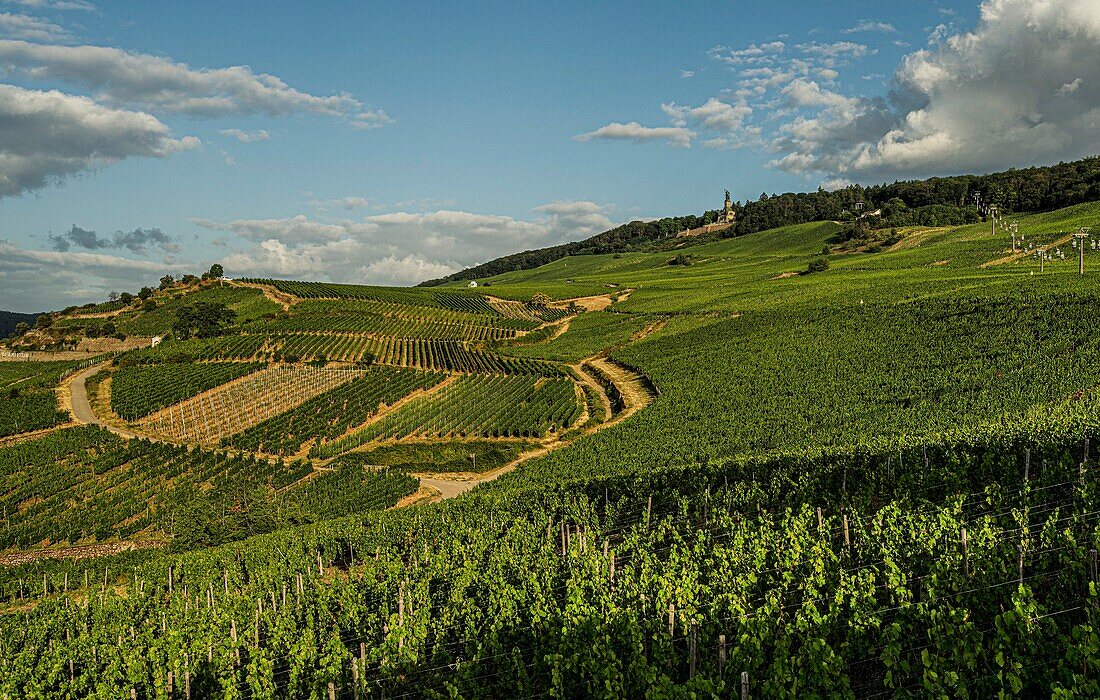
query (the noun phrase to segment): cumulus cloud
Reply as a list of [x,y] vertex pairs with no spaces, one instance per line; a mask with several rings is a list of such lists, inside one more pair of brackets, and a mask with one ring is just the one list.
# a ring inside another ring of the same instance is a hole
[[588,201],[556,201],[534,208],[531,219],[448,210],[421,213],[397,212],[327,223],[303,215],[282,219],[245,219],[222,222],[198,218],[192,222],[206,229],[234,233],[240,241],[252,244],[247,249],[229,254],[222,262],[231,275],[306,277],[332,281],[385,284],[408,284],[448,274],[464,267],[504,253],[585,238],[614,226],[607,207]]
[[283,115],[301,113],[341,117],[356,125],[372,118],[377,124],[385,113],[365,112],[360,102],[347,93],[324,96],[316,95],[293,88],[276,76],[255,72],[248,66],[197,69],[159,56],[129,52],[114,47],[44,45],[15,40],[0,40],[0,71],[37,80],[61,81],[94,91],[99,102],[136,107],[147,110],[201,117],[249,114]]
[[595,140],[629,140],[637,143],[649,141],[667,141],[670,146],[681,148],[689,148],[692,140],[696,136],[695,132],[683,127],[646,127],[637,122],[623,123],[612,122],[595,130],[574,136],[574,140],[584,142]]
[[105,300],[109,291],[127,289],[136,290],[167,273],[178,274],[195,271],[188,266],[176,263],[131,259],[109,254],[88,252],[65,252],[29,250],[0,239],[0,308],[29,312],[57,309],[91,300]]
[[74,246],[88,250],[109,249],[126,249],[133,253],[144,255],[148,246],[155,245],[163,251],[171,253],[179,252],[180,248],[170,237],[158,228],[138,228],[129,232],[117,231],[110,237],[100,236],[94,231],[82,229],[74,224],[69,231],[61,235],[50,235],[49,238],[54,249],[63,252],[68,251]]
[[143,157],[163,158],[175,152],[200,146],[195,137],[173,138],[167,126],[149,114],[106,107],[88,98],[54,91],[40,91],[0,84],[0,197],[16,195],[54,183],[74,174],[103,167],[128,158]]
[[[674,128],[689,128],[704,145],[725,149],[763,144],[775,154],[770,165],[790,172],[816,174],[832,182],[995,170],[1015,165],[1076,158],[1100,151],[1100,82],[1088,79],[1100,73],[1100,55],[1094,49],[1100,38],[1100,3],[1075,0],[984,0],[976,27],[966,32],[941,24],[931,31],[929,45],[906,55],[894,72],[886,94],[861,94],[838,90],[842,73],[875,53],[873,48],[851,41],[764,42],[742,48],[714,47],[708,55],[734,74],[734,86],[699,107],[684,107],[671,102],[662,105]],[[867,21],[851,27],[851,33],[866,31],[892,32],[882,23]],[[620,125],[621,138],[630,138],[626,125]],[[867,81],[878,76],[864,72]]]
[[1093,49],[1100,36],[1100,5],[1066,0],[1049,0],[1039,3],[1022,0],[987,0],[981,7],[979,23],[972,31],[950,35],[940,30],[933,46],[907,55],[894,75],[894,90],[888,103],[860,99],[842,111],[830,108],[806,119],[803,136],[781,140],[778,147],[788,152],[776,163],[789,169],[879,176],[996,169],[1022,163],[1045,162],[1096,152],[1096,125],[1100,115],[1100,88],[1079,77],[1100,74],[1100,58]]
[[40,42],[63,42],[69,40],[71,36],[68,30],[58,25],[36,17],[20,14],[0,12],[0,36],[15,39],[22,39]]
[[358,273],[365,279],[375,280],[380,284],[403,286],[412,285],[425,280],[443,277],[456,272],[462,268],[442,263],[434,263],[414,254],[410,254],[400,258],[392,255],[372,262],[359,268]]
[[250,143],[260,141],[265,141],[269,139],[270,133],[266,130],[246,131],[236,128],[229,128],[218,131],[221,135],[233,138],[242,143]]

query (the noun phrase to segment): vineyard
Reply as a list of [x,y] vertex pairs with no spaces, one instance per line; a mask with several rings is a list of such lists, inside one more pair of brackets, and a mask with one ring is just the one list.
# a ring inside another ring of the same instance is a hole
[[[0,427],[12,433],[33,430],[23,416],[40,415],[43,434],[3,440],[0,458],[0,697],[198,698],[593,697],[1099,697],[1100,679],[1100,302],[1092,247],[1081,277],[1073,260],[1037,260],[985,223],[954,227],[907,227],[882,250],[829,255],[829,267],[804,275],[844,225],[822,221],[685,246],[686,265],[666,249],[571,257],[460,286],[407,289],[250,279],[220,292],[242,315],[216,337],[129,351],[83,384],[96,408],[109,403],[141,437],[125,439],[95,426],[63,427],[66,390],[54,391],[71,364],[0,363]],[[1029,244],[1051,244],[1100,218],[1100,204],[1018,217]],[[156,310],[127,309],[123,320],[152,330],[205,290],[158,294]],[[567,310],[560,300],[600,294],[602,311]]]
[[276,320],[255,324],[249,329],[254,332],[277,333],[319,332],[357,333],[408,338],[449,339],[468,341],[484,341],[516,338],[517,330],[486,324],[441,322],[409,318],[401,318],[364,314],[311,314],[297,314]]
[[[483,495],[430,510],[351,518],[256,538],[244,556],[237,545],[169,558],[144,556],[112,562],[43,563],[10,569],[0,582],[0,595],[17,601],[31,595],[43,599],[28,626],[21,615],[3,617],[2,683],[9,694],[33,682],[47,694],[108,695],[178,692],[259,697],[457,695],[622,696],[681,686],[696,693],[823,696],[945,694],[1034,696],[1054,688],[1091,697],[1100,689],[1090,633],[1100,602],[1096,580],[1097,482],[1080,442],[953,446],[888,454],[835,455],[827,461],[765,460],[723,471],[653,473],[643,481],[595,481],[565,497],[532,491]],[[65,590],[83,594],[86,603],[72,603]],[[753,469],[760,481],[742,480]]]
[[472,291],[453,289],[426,289],[420,288],[406,289],[357,285],[261,279],[241,279],[241,283],[271,286],[281,292],[293,295],[302,299],[347,300],[358,302],[382,302],[385,306],[375,305],[368,307],[377,312],[402,307],[424,307],[455,312],[523,321],[543,322],[556,320],[569,314],[569,310],[535,305],[530,302],[525,302],[491,299]]
[[176,364],[122,367],[112,374],[111,407],[118,415],[127,420],[136,420],[168,406],[260,369],[259,364],[225,363],[209,363],[205,364]]
[[151,433],[178,442],[216,446],[225,438],[245,430],[298,406],[306,401],[363,376],[366,370],[342,369],[329,369],[275,365],[252,373],[239,380],[171,406],[142,420],[141,425]]
[[223,440],[223,444],[248,451],[283,455],[296,453],[305,442],[315,439],[321,443],[341,436],[350,428],[357,427],[371,417],[382,407],[393,404],[415,391],[428,389],[442,381],[444,374],[380,367],[364,372],[349,382],[306,401],[295,408],[259,423],[230,438]]
[[419,369],[474,373],[529,374],[544,376],[563,376],[564,370],[557,365],[535,359],[511,357],[470,347],[466,343],[453,340],[432,340],[336,333],[296,333],[283,335],[240,335],[223,338],[163,343],[159,346],[130,352],[122,360],[122,364],[141,364],[208,361],[283,362],[314,362],[377,363]]
[[[287,462],[196,450],[139,440],[123,441],[97,428],[76,428],[56,432],[26,443],[0,448],[0,502],[4,526],[0,535],[0,549],[95,542],[119,539],[173,540],[176,545],[201,543],[202,536],[194,528],[220,532],[220,539],[234,539],[275,528],[272,520],[285,524],[391,506],[401,497],[416,490],[416,481],[385,472],[360,472],[352,488],[350,474],[342,469],[297,483],[313,471],[305,461]],[[286,488],[287,503],[270,513],[269,495]],[[213,513],[225,509],[221,524],[213,521]]]
[[78,362],[65,362],[11,361],[0,363],[0,438],[51,427],[65,422],[68,416],[58,408],[54,389],[64,374],[77,366]]
[[406,289],[358,285],[261,279],[244,279],[240,282],[272,286],[279,291],[305,299],[334,299],[371,300],[403,305],[437,307],[469,313],[494,315],[497,311],[479,294],[454,291],[442,291],[419,289]]
[[409,403],[339,440],[315,446],[314,453],[318,456],[330,456],[370,442],[411,437],[428,438],[455,438],[478,437],[507,438],[540,438],[551,432],[568,428],[582,415],[582,406],[578,401],[573,382],[565,379],[552,379],[516,376],[475,376],[462,377],[423,397]]

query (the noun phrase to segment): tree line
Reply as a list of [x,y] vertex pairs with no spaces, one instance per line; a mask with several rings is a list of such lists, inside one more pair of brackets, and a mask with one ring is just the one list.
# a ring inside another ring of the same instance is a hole
[[[733,203],[737,223],[720,234],[728,238],[779,227],[816,221],[849,220],[860,214],[882,210],[876,224],[886,227],[918,225],[927,226],[959,225],[979,221],[993,204],[1001,213],[1030,213],[1052,210],[1100,199],[1100,156],[1069,162],[982,175],[963,175],[903,181],[865,187],[857,184],[833,191],[774,194],[762,193],[758,199]],[[433,286],[456,280],[477,279],[541,266],[567,256],[612,253],[646,249],[685,230],[717,222],[719,211],[710,210],[698,215],[670,217],[652,221],[633,221],[581,241],[507,255],[439,279],[423,282],[421,286]]]

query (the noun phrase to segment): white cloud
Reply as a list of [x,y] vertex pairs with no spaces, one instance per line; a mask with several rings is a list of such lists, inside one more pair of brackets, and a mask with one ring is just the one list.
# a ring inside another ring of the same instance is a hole
[[[895,92],[890,105],[861,99],[846,114],[818,120],[818,130],[802,140],[787,140],[779,146],[788,153],[775,161],[780,167],[874,177],[999,169],[1013,165],[1073,158],[1096,152],[1100,139],[1096,136],[1100,115],[1100,87],[1079,77],[1100,74],[1100,56],[1093,50],[1100,37],[1100,4],[1061,0],[987,0],[981,7],[979,25],[972,31],[950,35],[939,28],[932,48],[919,50],[906,56],[894,76]],[[787,165],[782,158],[799,155]]]
[[828,67],[873,55],[877,52],[865,45],[847,41],[829,43],[809,42],[797,45],[796,48],[809,56],[817,57]]
[[744,120],[752,114],[752,109],[744,104],[732,105],[711,97],[707,102],[700,106],[694,107],[679,106],[674,103],[661,104],[663,110],[680,128],[689,124],[698,124],[704,127],[718,131],[733,132],[740,130],[743,126]]
[[667,141],[671,146],[679,148],[689,148],[696,133],[684,127],[645,127],[637,122],[623,123],[612,122],[593,131],[573,136],[574,140],[585,142],[595,140],[627,140],[638,142],[661,140]]
[[645,127],[636,122],[613,122],[599,129],[574,137],[578,140],[611,139],[638,141],[666,140],[673,146],[688,147],[698,137],[705,148],[732,149],[764,144],[765,126],[799,108],[806,109],[809,99],[808,88],[816,89],[815,104],[825,100],[838,101],[839,95],[822,89],[811,78],[833,85],[840,76],[838,69],[875,52],[865,45],[847,41],[824,43],[812,41],[791,46],[781,39],[735,48],[717,45],[707,52],[711,59],[726,66],[737,75],[736,88],[727,90],[697,106],[668,102],[660,105],[672,124],[667,127]]
[[695,71],[687,70],[680,70],[680,77],[684,79],[688,79],[695,76]]
[[897,33],[897,29],[892,24],[884,22],[876,21],[862,20],[855,25],[842,31],[843,34],[865,33],[869,32],[888,33],[888,34]]
[[[1100,82],[1088,79],[1100,74],[1100,2],[1073,0],[984,0],[976,28],[963,32],[942,24],[932,31],[929,46],[907,54],[895,71],[886,95],[839,92],[843,70],[876,53],[871,47],[851,41],[753,44],[743,48],[714,47],[709,55],[736,75],[735,85],[703,105],[716,111],[710,118],[669,101],[663,106],[674,128],[694,129],[686,143],[696,140],[710,148],[735,148],[764,143],[775,155],[770,165],[796,173],[820,173],[834,182],[995,170],[1016,165],[1071,159],[1100,152]],[[659,134],[635,124],[614,124],[616,133],[591,132],[583,137],[657,138]],[[859,24],[851,29],[886,31],[886,27]],[[881,76],[863,71],[864,81],[874,81]],[[736,114],[719,107],[723,103],[739,110]]]
[[1057,95],[1062,96],[1069,95],[1075,92],[1079,89],[1083,82],[1081,78],[1076,78],[1071,82],[1063,84],[1056,92]]
[[68,41],[71,37],[70,32],[61,26],[36,17],[20,14],[0,12],[0,36],[16,39],[22,39],[40,42],[59,42]]
[[235,128],[219,130],[219,134],[233,138],[242,143],[250,143],[260,141],[265,141],[269,139],[270,133],[266,130],[258,130],[250,132]]
[[376,109],[357,113],[350,123],[353,127],[366,130],[384,127],[392,124],[397,121],[388,115],[383,109]]
[[461,268],[452,265],[432,262],[414,254],[409,254],[400,259],[392,255],[372,262],[362,267],[358,271],[362,278],[374,281],[380,284],[403,286],[411,285],[430,279],[437,279],[456,272]]
[[721,46],[714,47],[708,51],[708,55],[714,60],[733,66],[737,66],[765,61],[784,52],[786,45],[783,41],[773,41],[759,44],[751,44],[747,47],[740,49],[733,49],[729,47]]
[[6,4],[12,4],[39,10],[55,10],[60,11],[75,10],[93,12],[97,10],[95,5],[85,0],[2,0]]
[[378,122],[385,113],[364,112],[360,102],[346,93],[326,96],[315,95],[295,89],[276,76],[255,72],[248,66],[194,69],[186,64],[147,54],[133,53],[110,47],[45,45],[13,40],[0,40],[0,69],[9,74],[17,74],[36,80],[57,80],[95,91],[97,101],[118,105],[135,106],[141,109],[201,117],[262,113],[270,115],[301,113],[341,117],[358,126],[372,119]]
[[352,211],[361,209],[365,209],[371,204],[366,198],[353,196],[349,196],[323,200],[313,200],[309,203],[316,208],[322,210],[326,210],[332,208],[337,208]]
[[201,143],[193,137],[173,139],[167,126],[149,114],[105,107],[86,97],[69,95],[56,91],[38,91],[0,84],[0,197],[10,196],[41,188],[78,173],[103,167],[128,158],[141,157],[163,158],[174,152],[197,147]]
[[585,201],[555,201],[535,208],[531,220],[450,210],[421,213],[397,212],[332,223],[319,222],[303,215],[285,219],[246,219],[224,222],[196,218],[193,223],[208,229],[235,233],[239,239],[253,244],[248,249],[230,254],[222,261],[230,275],[273,275],[350,282],[385,284],[407,284],[445,275],[462,268],[508,252],[582,239],[613,227],[608,207]]

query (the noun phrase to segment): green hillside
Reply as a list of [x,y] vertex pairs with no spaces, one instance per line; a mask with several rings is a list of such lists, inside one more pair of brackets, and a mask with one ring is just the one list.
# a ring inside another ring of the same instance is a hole
[[[168,671],[199,697],[623,697],[738,697],[743,676],[758,697],[1100,695],[1097,440],[1100,436],[1100,252],[1087,242],[1083,277],[1070,234],[1100,220],[1100,203],[1016,216],[1021,248],[989,221],[948,228],[813,221],[663,250],[565,256],[538,268],[415,290],[261,279],[163,293],[154,308],[126,310],[118,322],[134,332],[172,334],[179,309],[205,301],[237,312],[208,337],[172,338],[104,362],[91,408],[123,437],[89,427],[65,428],[0,447],[5,550],[0,551],[0,695],[167,697]],[[71,556],[74,546],[104,548],[91,558]]]

